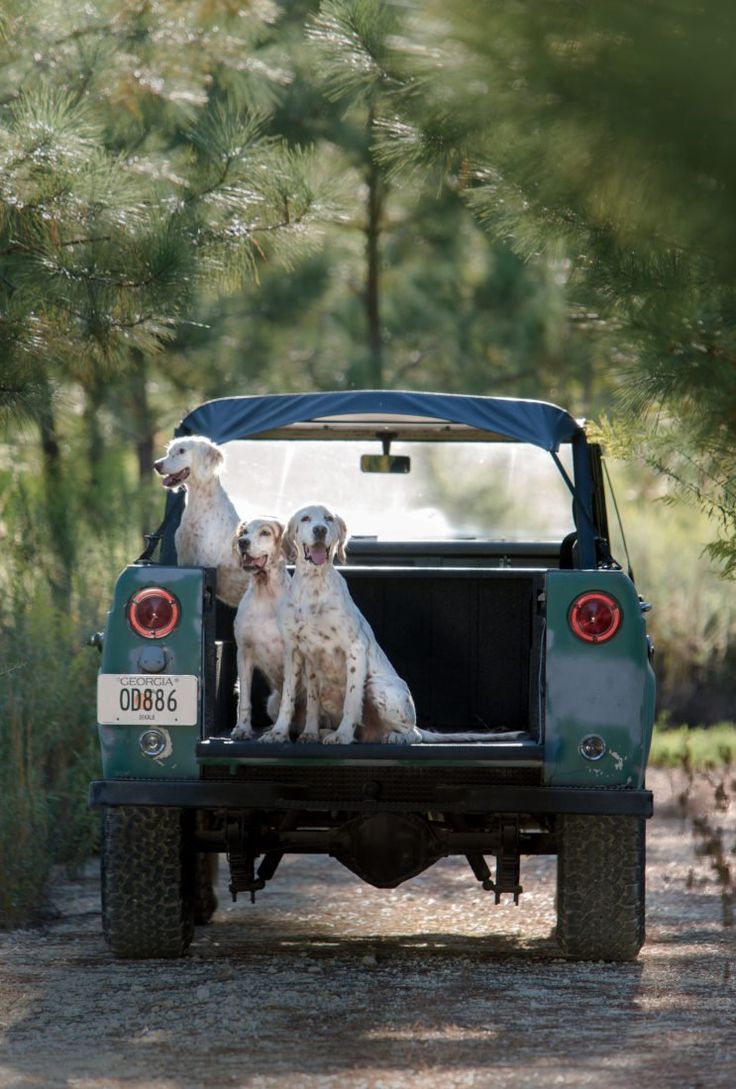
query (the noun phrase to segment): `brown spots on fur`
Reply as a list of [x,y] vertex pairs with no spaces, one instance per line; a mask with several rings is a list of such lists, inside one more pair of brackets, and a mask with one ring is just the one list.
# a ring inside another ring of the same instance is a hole
[[355,666],[351,666],[349,671],[350,673],[354,673],[356,672],[356,668]]

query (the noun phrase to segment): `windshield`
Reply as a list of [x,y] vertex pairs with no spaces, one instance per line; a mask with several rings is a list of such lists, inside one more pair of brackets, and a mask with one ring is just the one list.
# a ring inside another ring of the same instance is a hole
[[[361,471],[361,454],[381,454],[381,443],[368,440],[250,440],[225,444],[226,463],[222,482],[245,519],[269,514],[285,522],[296,510],[311,503],[323,503],[345,519],[350,536],[396,540],[478,538],[496,540],[559,540],[574,528],[571,495],[549,452],[519,443],[449,442],[392,442],[390,453],[412,459],[409,473],[369,473]],[[559,456],[570,473],[569,448],[563,448]]]

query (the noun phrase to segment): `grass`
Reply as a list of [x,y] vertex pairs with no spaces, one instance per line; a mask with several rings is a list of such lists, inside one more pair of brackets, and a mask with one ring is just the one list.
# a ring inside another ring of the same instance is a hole
[[666,721],[655,726],[649,762],[654,766],[690,768],[694,771],[708,771],[736,764],[736,723],[724,722],[707,727],[670,726]]
[[[736,848],[732,824],[730,833],[724,818],[736,803],[736,782],[733,771],[736,754],[736,724],[732,722],[718,723],[708,728],[670,727],[665,721],[655,729],[650,762],[655,766],[677,769],[684,774],[677,798],[684,820],[689,821],[695,845],[695,855],[706,860],[720,895],[723,927],[732,928],[736,919],[736,871],[732,861]],[[686,885],[688,889],[697,888],[695,869],[691,868]]]

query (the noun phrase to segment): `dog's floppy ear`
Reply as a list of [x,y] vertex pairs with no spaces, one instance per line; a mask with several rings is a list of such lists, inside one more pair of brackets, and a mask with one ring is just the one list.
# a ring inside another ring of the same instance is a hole
[[337,560],[341,563],[346,563],[347,559],[345,546],[348,534],[345,521],[338,515],[335,515],[336,521],[338,526],[339,534],[336,553]]
[[205,464],[214,472],[220,469],[224,463],[224,455],[221,449],[214,443],[206,439],[203,443],[203,451]]
[[287,525],[281,537],[281,547],[286,559],[290,562],[295,562],[297,550],[296,544],[297,522],[296,516],[292,516]]
[[285,529],[284,525],[278,520],[274,518],[269,521],[274,534],[274,540],[277,547],[283,544],[283,540]]
[[239,562],[240,558],[240,553],[238,545],[239,538],[243,533],[246,527],[246,522],[242,521],[237,526],[232,538],[232,550]]

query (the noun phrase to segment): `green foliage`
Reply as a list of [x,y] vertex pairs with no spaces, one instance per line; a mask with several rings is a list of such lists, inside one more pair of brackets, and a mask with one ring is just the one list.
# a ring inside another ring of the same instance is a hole
[[719,521],[722,534],[709,550],[730,577],[736,570],[736,503],[732,469],[736,444],[736,354],[733,343],[736,163],[732,100],[727,93],[735,36],[727,0],[710,0],[696,8],[669,0],[654,12],[646,6],[607,3],[480,5],[459,0],[451,6],[434,3],[415,8],[402,37],[394,38],[393,69],[402,72],[402,84],[378,128],[377,153],[396,178],[439,164],[455,164],[468,204],[482,226],[526,261],[555,253],[565,269],[566,299],[572,317],[585,323],[615,361],[621,405],[646,428],[646,457],[687,496]]
[[370,104],[376,97],[401,87],[402,76],[391,71],[395,52],[391,47],[392,37],[398,33],[402,25],[398,8],[381,0],[326,0],[308,26],[308,37],[316,46],[323,65],[323,84],[329,97],[340,100],[366,100]]
[[732,766],[736,761],[736,725],[732,722],[717,723],[707,728],[682,726],[673,727],[666,720],[657,724],[653,738],[650,758],[653,765],[661,767],[683,768],[695,771],[705,771]]
[[4,346],[13,380],[0,385],[2,402],[16,411],[34,407],[32,365],[23,365],[29,354],[50,376],[87,382],[124,371],[133,350],[150,357],[171,337],[174,324],[186,315],[199,285],[217,280],[234,290],[253,280],[259,260],[293,257],[317,222],[330,215],[329,200],[315,187],[310,158],[262,132],[272,94],[258,92],[258,85],[279,87],[287,74],[256,59],[276,10],[261,2],[244,14],[228,5],[118,5],[102,0],[96,4],[40,4],[27,11],[13,7],[7,17],[7,48],[0,61],[0,306],[13,309],[13,323],[4,328]]
[[[127,467],[130,506],[117,508],[114,518],[92,526],[89,511],[81,503],[82,479],[65,479],[65,496],[72,501],[66,513],[74,559],[71,582],[60,603],[53,588],[59,577],[51,528],[55,521],[36,470],[38,459],[31,445],[17,446],[14,465],[0,467],[2,503],[0,518],[4,562],[0,576],[0,927],[20,925],[43,911],[46,881],[53,865],[61,863],[72,870],[88,857],[96,842],[97,821],[86,805],[88,784],[98,771],[98,750],[94,732],[97,653],[85,645],[86,637],[102,626],[118,570],[135,554],[137,542],[127,518],[137,502]],[[103,467],[99,479],[103,488],[114,478],[122,496],[126,492],[120,463]]]
[[[707,516],[673,500],[673,489],[668,479],[643,463],[606,458],[622,519],[629,553],[639,592],[654,606],[647,616],[647,628],[654,640],[659,707],[681,722],[710,724],[731,715],[733,700],[733,669],[736,646],[736,599],[725,590],[719,572],[707,558],[707,550],[717,531]],[[625,552],[612,504],[609,500],[609,526],[613,555],[625,565]]]
[[87,858],[95,843],[95,821],[86,808],[86,787],[97,763],[91,730],[96,663],[89,649],[82,650],[78,625],[72,624],[55,609],[49,591],[36,584],[35,592],[4,587],[1,620],[3,653],[0,657],[0,771],[0,860],[0,926],[13,926],[38,914],[44,906],[44,889],[51,865],[59,862],[73,868]]

